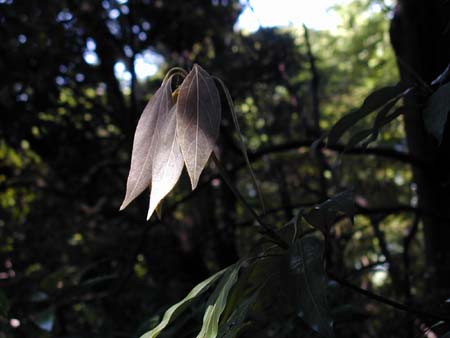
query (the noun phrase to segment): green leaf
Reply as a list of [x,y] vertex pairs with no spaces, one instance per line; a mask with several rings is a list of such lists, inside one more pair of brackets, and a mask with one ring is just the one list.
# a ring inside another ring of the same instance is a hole
[[390,86],[379,89],[370,94],[364,101],[360,108],[342,117],[331,129],[328,135],[328,145],[337,144],[339,140],[345,132],[359,121],[374,111],[380,108],[393,99],[399,99],[404,94],[406,94],[403,87],[399,85],[395,86]]
[[32,302],[43,302],[49,300],[49,297],[47,293],[40,291],[36,291],[31,295],[30,300]]
[[344,150],[344,152],[345,152],[350,149],[355,147],[358,144],[367,139],[372,135],[373,131],[372,127],[371,129],[367,129],[361,130],[352,135],[349,140]]
[[158,336],[172,321],[184,311],[192,301],[194,299],[208,290],[211,285],[215,282],[226,272],[234,266],[231,266],[218,272],[204,281],[195,286],[188,294],[188,295],[179,302],[171,306],[165,313],[160,323],[154,328],[150,331],[141,336],[141,338],[154,338]]
[[427,131],[431,134],[438,140],[439,144],[443,141],[442,140],[449,111],[450,111],[450,82],[441,87],[432,95],[428,101],[426,106],[423,112],[423,117]]
[[54,308],[51,307],[35,315],[31,318],[33,322],[34,323],[41,329],[50,333],[53,329],[55,321],[55,312]]
[[177,102],[177,137],[191,182],[192,190],[196,188],[201,173],[209,160],[219,134],[221,114],[221,104],[219,94],[214,82],[210,75],[198,65],[194,65],[194,67],[181,84]]
[[314,207],[306,213],[304,214],[304,218],[312,225],[327,235],[331,226],[333,225],[339,213],[346,215],[352,220],[356,210],[354,200],[354,195],[353,191],[345,191],[340,193],[320,204]]
[[262,285],[255,290],[248,296],[243,299],[234,310],[226,321],[220,325],[218,337],[221,338],[233,338],[237,337],[238,333],[245,327],[249,325],[249,323],[245,321],[248,312],[250,308],[254,303],[258,297],[258,296],[264,285]]
[[224,274],[215,290],[208,300],[206,309],[203,318],[203,324],[197,338],[216,338],[218,333],[220,317],[226,306],[229,293],[231,289],[237,281],[239,271],[242,265],[242,262],[238,262],[230,267],[230,269]]
[[407,107],[403,106],[398,108],[391,113],[390,113],[395,106],[399,100],[392,100],[387,104],[379,110],[376,117],[372,128],[363,130],[353,134],[345,148],[344,152],[354,147],[363,141],[362,147],[366,148],[369,144],[377,139],[380,131],[384,126],[388,124],[399,116],[403,114]]
[[450,64],[449,64],[444,71],[440,74],[439,75],[436,79],[431,82],[431,85],[441,84],[446,81],[450,74]]
[[369,143],[375,141],[378,137],[381,128],[388,124],[399,116],[403,114],[406,109],[404,106],[397,108],[393,113],[389,114],[394,107],[397,101],[392,101],[380,110],[375,119],[372,129],[372,134],[369,139],[365,142],[366,143],[362,146],[367,147]]
[[333,326],[333,322],[328,307],[326,295],[327,283],[327,278],[322,261],[323,253],[322,241],[312,236],[306,236],[297,240],[293,245],[290,251],[289,260],[289,268],[298,288],[296,294],[298,298],[298,307],[297,312],[298,316],[308,324],[313,330],[326,337],[334,337]]

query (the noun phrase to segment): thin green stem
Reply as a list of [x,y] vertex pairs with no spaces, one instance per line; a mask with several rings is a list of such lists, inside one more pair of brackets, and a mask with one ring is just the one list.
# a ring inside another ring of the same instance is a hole
[[249,170],[253,183],[257,191],[258,196],[261,206],[263,214],[266,214],[266,210],[262,192],[252,168],[248,155],[243,136],[241,132],[236,113],[234,109],[234,106],[232,98],[227,88],[221,79],[217,77],[213,77],[220,85],[225,94],[229,108],[239,139],[241,147],[242,152],[247,166]]
[[238,190],[234,186],[231,181],[225,169],[213,151],[211,157],[213,161],[217,167],[223,180],[228,186],[234,195],[251,214],[261,227],[262,233],[268,236],[276,243],[282,247],[287,249],[288,245],[280,236],[273,227],[264,222],[261,218],[249,204]]

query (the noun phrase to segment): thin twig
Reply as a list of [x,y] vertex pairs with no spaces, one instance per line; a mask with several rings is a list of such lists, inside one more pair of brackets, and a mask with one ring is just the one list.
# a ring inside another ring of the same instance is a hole
[[405,296],[407,305],[412,303],[411,283],[410,274],[410,250],[411,244],[413,240],[417,233],[420,220],[420,216],[417,212],[414,217],[413,223],[408,233],[404,238],[403,243],[403,258],[404,270]]
[[[312,49],[309,37],[309,31],[306,25],[304,23],[303,26],[305,43],[307,48],[307,52],[308,60],[310,65],[311,79],[310,88],[311,92],[313,125],[314,130],[317,135],[321,136],[320,119],[320,109],[319,90],[320,78],[319,73],[317,69],[316,62]],[[319,182],[320,184],[321,196],[324,200],[328,198],[327,190],[327,182],[326,178],[324,174],[327,167],[329,167],[322,151],[315,147],[310,148],[314,150],[314,154],[317,160],[318,166]]]
[[378,302],[389,306],[398,310],[404,311],[415,315],[418,317],[445,321],[446,322],[450,322],[450,317],[444,316],[413,308],[404,304],[400,303],[358,287],[352,284],[347,281],[340,278],[333,274],[329,273],[330,277],[339,284],[356,292],[366,297],[374,300]]
[[242,204],[252,215],[254,219],[258,222],[262,229],[262,232],[270,237],[278,244],[284,248],[287,248],[288,246],[285,242],[276,232],[274,228],[263,221],[262,219],[248,203],[239,191],[235,188],[230,179],[225,169],[222,165],[217,157],[213,151],[211,157],[213,161],[217,167],[223,180],[228,186],[235,196]]
[[265,214],[266,210],[263,195],[251,165],[248,155],[243,136],[241,132],[236,113],[234,109],[234,104],[231,95],[228,90],[223,81],[217,77],[213,77],[221,86],[225,94],[230,112],[238,135],[241,147],[241,150],[248,168],[260,202],[263,214]]
[[401,280],[399,270],[396,264],[393,259],[390,251],[388,248],[388,244],[385,237],[385,233],[381,230],[380,225],[380,219],[385,217],[383,216],[380,218],[379,214],[375,216],[371,217],[370,222],[373,231],[378,242],[379,247],[386,260],[388,264],[388,270],[391,276],[392,281],[398,290],[400,290],[402,285],[401,284]]

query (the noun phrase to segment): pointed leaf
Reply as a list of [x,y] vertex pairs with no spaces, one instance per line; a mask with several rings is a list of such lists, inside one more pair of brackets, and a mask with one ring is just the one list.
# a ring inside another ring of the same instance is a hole
[[449,76],[450,74],[450,63],[446,68],[436,79],[432,81],[431,85],[441,84],[445,82]]
[[180,88],[177,104],[177,136],[187,170],[191,180],[192,189],[195,189],[198,183],[199,177],[209,158],[213,149],[219,133],[221,110],[220,98],[216,87],[213,80],[208,73],[196,64],[183,82]]
[[344,191],[332,197],[321,204],[317,205],[304,215],[305,219],[312,225],[327,235],[331,226],[333,225],[339,213],[346,214],[353,222],[353,218],[356,211],[353,191]]
[[366,148],[369,144],[377,139],[380,132],[381,128],[388,124],[399,116],[403,114],[407,107],[400,107],[396,109],[390,114],[389,114],[392,109],[395,105],[397,101],[392,101],[387,105],[380,110],[376,118],[372,128],[372,134],[362,145],[363,148]]
[[156,127],[159,117],[168,114],[170,109],[173,105],[171,87],[171,77],[168,80],[163,82],[161,86],[152,97],[145,108],[140,118],[135,132],[130,169],[127,182],[126,195],[120,209],[121,211],[150,185],[152,174],[152,161],[153,153],[155,149],[154,144],[156,140],[155,135]]
[[333,144],[337,144],[342,135],[351,127],[360,120],[381,107],[393,99],[398,99],[407,93],[402,86],[399,85],[395,86],[390,86],[379,89],[370,94],[364,101],[360,108],[342,117],[331,129],[328,136],[328,145]]
[[208,290],[210,286],[214,283],[227,271],[232,267],[228,267],[218,272],[212,276],[195,286],[188,294],[188,295],[179,302],[171,306],[165,313],[160,323],[154,328],[150,331],[141,336],[141,338],[154,338],[158,337],[161,332],[179,315],[187,308],[192,301],[194,299]]
[[296,282],[297,287],[298,305],[298,316],[304,320],[312,329],[326,337],[334,337],[333,326],[333,321],[329,312],[326,297],[327,279],[322,260],[323,252],[322,243],[315,237],[311,236],[307,236],[301,238],[295,242],[290,252],[290,269]]
[[55,312],[54,308],[48,308],[48,309],[35,315],[32,317],[32,321],[41,329],[45,331],[50,332],[53,330],[55,319]]
[[445,127],[450,109],[450,83],[447,83],[438,89],[430,98],[423,112],[423,117],[425,124],[425,126],[429,133],[433,135],[438,140],[439,144],[442,142]]
[[235,338],[242,329],[249,324],[245,322],[248,312],[251,307],[255,302],[262,288],[262,286],[255,290],[248,296],[242,299],[243,300],[239,303],[225,323],[220,325],[219,329],[218,338]]
[[237,281],[239,270],[243,264],[240,261],[231,267],[223,276],[215,291],[209,298],[207,307],[204,314],[202,327],[200,332],[197,336],[197,338],[216,338],[218,333],[219,325],[219,319],[226,306],[229,293],[231,289]]
[[165,114],[161,114],[157,122],[154,134],[155,138],[154,147],[151,183],[150,203],[147,218],[149,219],[161,201],[173,188],[181,175],[184,163],[180,148],[177,141],[176,134],[176,106],[173,106],[171,110]]
[[344,149],[344,153],[350,149],[354,148],[357,145],[363,141],[368,139],[372,134],[374,129],[370,128],[372,129],[364,129],[357,132],[351,136],[345,148]]
[[36,291],[38,292],[35,292],[31,295],[30,300],[32,302],[43,302],[48,300],[49,299],[49,295],[47,293],[40,291]]

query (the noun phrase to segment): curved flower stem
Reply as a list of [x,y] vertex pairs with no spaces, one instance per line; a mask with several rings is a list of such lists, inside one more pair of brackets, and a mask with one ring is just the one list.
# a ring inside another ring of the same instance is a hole
[[248,203],[239,191],[235,188],[230,179],[225,169],[213,151],[211,157],[213,161],[219,170],[221,176],[224,181],[228,186],[235,196],[242,204],[252,215],[261,227],[261,232],[269,237],[273,241],[279,245],[284,248],[289,248],[288,244],[283,240],[272,226],[264,222],[261,218],[255,211]]
[[239,125],[237,116],[234,107],[233,101],[230,94],[228,89],[220,78],[216,77],[212,78],[217,81],[220,85],[225,94],[230,112],[232,116],[233,122],[239,138],[239,141],[243,155],[254,185],[256,189],[261,206],[263,215],[267,214],[266,213],[266,209],[262,192],[259,185],[253,170],[250,162],[242,133]]

